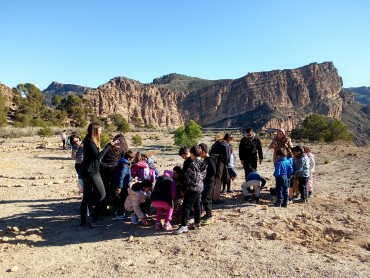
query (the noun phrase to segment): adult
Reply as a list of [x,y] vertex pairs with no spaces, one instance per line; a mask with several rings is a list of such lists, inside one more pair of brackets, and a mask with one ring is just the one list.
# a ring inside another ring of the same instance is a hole
[[274,150],[273,155],[273,161],[275,164],[277,160],[276,151],[279,149],[288,149],[290,152],[293,147],[292,143],[290,138],[286,136],[286,133],[284,129],[281,128],[277,130],[277,134],[276,135],[270,144],[268,148]]
[[230,144],[233,139],[232,134],[226,133],[224,137],[219,139],[213,144],[211,148],[210,155],[212,157],[216,160],[216,167],[215,184],[213,190],[212,199],[214,204],[221,203],[223,202],[220,199],[221,191],[221,187],[223,183],[227,184],[231,178],[228,173],[227,166],[230,161]]
[[84,186],[83,195],[80,212],[81,214],[81,219],[80,228],[86,227],[87,223],[86,219],[88,206],[94,203],[95,206],[92,212],[92,222],[90,223],[91,227],[105,226],[105,224],[100,221],[100,213],[103,208],[103,201],[106,195],[104,185],[100,173],[100,161],[112,146],[118,143],[118,140],[107,144],[104,149],[100,152],[100,143],[101,127],[96,123],[91,123],[88,127],[86,136],[83,141],[84,158],[81,164],[81,174]]
[[106,193],[106,197],[104,201],[104,211],[108,205],[113,205],[114,192],[115,188],[114,183],[114,176],[115,170],[121,157],[128,151],[128,145],[123,135],[122,134],[118,134],[113,138],[113,142],[118,140],[118,143],[110,148],[107,153],[102,159],[100,165],[100,172],[104,185]]
[[261,164],[263,160],[263,156],[262,145],[260,139],[256,135],[252,128],[246,128],[246,132],[240,141],[239,146],[239,158],[244,169],[245,175],[246,180],[248,175],[252,170],[257,171],[257,165],[258,159],[260,164]]
[[63,151],[65,149],[67,137],[66,130],[63,130],[61,134],[62,143],[62,147]]

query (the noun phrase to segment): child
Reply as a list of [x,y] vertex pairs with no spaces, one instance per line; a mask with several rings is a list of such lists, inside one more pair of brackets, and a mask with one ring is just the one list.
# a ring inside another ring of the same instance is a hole
[[277,199],[277,203],[276,201],[275,206],[280,207],[287,207],[288,203],[288,188],[289,186],[287,174],[293,171],[290,162],[286,159],[285,154],[283,149],[278,149],[276,152],[277,159],[275,165],[275,169],[274,174],[276,181]]
[[131,161],[134,157],[133,152],[128,150],[120,160],[119,160],[114,173],[114,177],[115,199],[115,205],[117,209],[116,216],[116,220],[121,220],[125,219],[126,215],[124,213],[124,204],[126,199],[128,195],[128,189],[130,188],[130,184],[132,180],[131,173]]
[[75,169],[77,173],[78,179],[78,187],[81,193],[82,191],[83,193],[83,183],[81,175],[81,164],[83,160],[83,144],[80,143],[80,139],[76,136],[75,135],[71,135],[71,145],[72,143],[71,152],[71,158],[75,160]]
[[306,188],[310,173],[310,161],[306,154],[304,152],[303,148],[299,146],[297,146],[292,149],[292,151],[296,159],[296,172],[298,179],[298,183],[300,194],[301,199],[296,201],[305,202],[307,201],[307,188]]
[[288,174],[289,192],[289,202],[292,202],[293,198],[294,190],[295,169],[296,167],[294,158],[290,149],[286,149],[287,153],[287,160],[290,164],[292,166],[291,171],[288,172],[287,174]]
[[[157,212],[156,215],[156,220],[155,229],[159,229],[163,228],[165,230],[170,230],[172,227],[170,223],[172,217],[174,206],[174,201],[176,194],[176,185],[172,178],[173,176],[173,172],[165,169],[163,176],[158,177],[153,191],[151,195],[151,201],[153,206],[156,207]],[[166,209],[166,213],[165,220],[163,227],[161,221],[163,214]]]
[[250,167],[250,171],[246,179],[246,182],[241,185],[244,197],[244,200],[247,201],[249,200],[249,195],[248,188],[254,187],[255,191],[255,198],[254,198],[257,205],[259,202],[259,200],[261,188],[265,186],[266,182],[266,180],[260,176],[260,175],[254,168]]
[[194,209],[194,226],[191,228],[195,229],[200,228],[200,216],[201,212],[200,201],[200,194],[203,189],[203,181],[206,175],[207,166],[204,161],[198,159],[201,153],[201,148],[198,146],[192,146],[190,150],[190,156],[192,161],[190,165],[185,174],[184,194],[183,213],[182,212],[181,226],[173,233],[177,235],[188,231],[188,221],[190,212],[193,207]]
[[237,176],[235,169],[235,164],[237,160],[237,158],[234,152],[233,151],[233,147],[234,146],[230,145],[230,161],[227,166],[227,168],[230,178],[228,182],[227,183],[223,183],[222,193],[225,194],[226,192],[230,193],[234,192],[231,189],[231,180],[234,180]]
[[186,174],[185,173],[189,167],[192,162],[192,161],[190,157],[190,153],[188,147],[181,147],[179,151],[179,156],[184,159],[184,161],[182,169],[182,174]]
[[180,222],[182,211],[182,207],[184,196],[183,197],[182,186],[183,182],[182,177],[182,170],[180,166],[175,166],[173,169],[173,179],[176,185],[176,194],[174,202],[174,208],[173,217],[174,221],[179,222]]
[[207,170],[206,175],[203,182],[204,184],[204,188],[202,192],[201,199],[204,209],[206,213],[204,217],[202,219],[202,224],[205,225],[213,223],[212,218],[212,196],[213,188],[215,183],[216,167],[216,160],[212,157],[209,156],[208,151],[208,146],[204,143],[199,144],[199,145],[201,149],[201,153],[200,156],[206,164],[207,166]]
[[[141,155],[140,155],[139,159],[141,159],[141,160],[131,166],[131,174],[133,178],[136,178],[141,181],[142,180],[150,180],[153,182],[153,180],[151,180],[150,172],[150,169],[148,165]],[[135,160],[136,156],[134,159]]]
[[305,146],[303,146],[304,151],[309,159],[310,161],[310,166],[309,179],[307,183],[308,198],[309,197],[313,197],[314,192],[313,191],[313,174],[315,171],[315,158],[309,147]]
[[146,200],[150,198],[150,193],[152,190],[152,182],[148,180],[143,180],[142,182],[138,182],[132,185],[132,187],[128,189],[128,195],[125,201],[124,206],[127,211],[132,213],[130,217],[134,224],[139,224],[139,221],[146,226],[147,223],[147,217],[143,211],[145,208],[145,212],[149,211],[150,206],[150,202]]

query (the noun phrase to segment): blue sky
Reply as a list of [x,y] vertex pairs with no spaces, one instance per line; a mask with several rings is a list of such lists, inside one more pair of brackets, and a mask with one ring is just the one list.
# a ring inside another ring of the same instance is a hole
[[94,87],[104,84],[114,77],[123,76],[149,84],[154,78],[174,72],[207,79],[239,78],[251,72],[296,68],[314,62],[333,61],[343,79],[345,87],[370,86],[370,0],[310,0],[280,0],[242,0],[238,1],[204,0],[193,1],[157,0],[130,1],[126,0],[0,0],[0,82],[10,86],[28,82],[45,89],[52,81]]

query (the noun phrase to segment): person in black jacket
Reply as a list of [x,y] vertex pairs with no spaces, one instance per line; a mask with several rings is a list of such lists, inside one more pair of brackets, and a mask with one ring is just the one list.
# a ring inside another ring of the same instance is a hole
[[208,146],[204,143],[199,144],[199,145],[201,149],[201,153],[200,156],[204,161],[207,165],[207,171],[206,176],[203,182],[204,186],[204,188],[202,192],[201,199],[204,209],[206,213],[204,217],[202,219],[202,224],[205,225],[213,223],[212,218],[212,195],[215,182],[216,170],[216,160],[212,157],[209,156],[208,151]]
[[114,180],[115,170],[121,157],[128,151],[128,145],[123,135],[118,133],[113,139],[113,141],[119,140],[119,143],[115,145],[110,148],[105,156],[101,159],[100,168],[100,173],[105,187],[106,195],[104,202],[104,210],[109,206],[113,205],[114,195],[115,197],[115,192]]
[[[103,226],[103,224],[99,222],[100,213],[103,208],[103,201],[106,195],[103,182],[100,173],[100,160],[107,152],[111,147],[118,143],[118,140],[107,144],[104,149],[100,152],[100,141],[101,127],[96,123],[91,123],[88,127],[86,136],[83,141],[84,158],[81,164],[81,174],[84,186],[83,195],[80,212],[81,214],[81,220],[80,227],[82,228],[86,226],[87,211],[88,205],[94,203],[95,206],[92,213],[92,221],[90,225],[93,227]],[[97,202],[92,202],[94,198]]]
[[257,171],[257,162],[258,158],[261,165],[263,158],[262,145],[260,139],[257,137],[252,128],[246,128],[246,132],[245,136],[241,140],[239,146],[239,157],[242,164],[244,168],[245,174],[246,179],[252,168]]
[[177,235],[188,231],[188,223],[190,211],[194,208],[194,224],[191,228],[196,229],[200,228],[200,216],[201,212],[200,201],[200,195],[203,190],[203,181],[206,175],[207,166],[202,160],[198,159],[201,153],[201,148],[198,146],[192,146],[190,150],[190,155],[192,161],[185,174],[185,180],[183,185],[184,197],[182,216],[181,221],[181,226],[173,233]]
[[212,146],[210,152],[211,157],[215,158],[216,162],[216,170],[215,183],[212,194],[213,204],[219,204],[223,202],[220,198],[221,191],[221,187],[223,183],[228,183],[230,179],[228,172],[227,167],[230,161],[230,144],[233,139],[232,134],[226,133],[224,137],[217,140]]

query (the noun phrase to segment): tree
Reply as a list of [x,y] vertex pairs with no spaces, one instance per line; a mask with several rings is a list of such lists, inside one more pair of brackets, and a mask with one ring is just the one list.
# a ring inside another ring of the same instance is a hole
[[328,125],[327,118],[325,116],[317,114],[312,114],[304,119],[302,126],[304,130],[305,136],[306,137],[311,141],[319,141],[321,140],[325,130],[326,130]]
[[127,121],[123,117],[122,115],[118,114],[111,114],[107,117],[109,117],[113,123],[117,128],[117,130],[122,132],[125,133],[130,131],[130,127]]
[[5,99],[1,93],[0,94],[0,127],[5,125],[6,124],[7,114],[7,109],[5,105]]
[[291,138],[300,140],[306,138],[310,141],[319,141],[323,139],[327,142],[332,142],[338,140],[344,140],[351,141],[354,139],[353,134],[350,133],[348,127],[344,123],[339,120],[326,117],[322,115],[312,114],[304,119],[300,127],[298,127],[292,130],[291,134]]
[[37,136],[38,135],[42,137],[42,141],[44,141],[45,137],[50,137],[52,134],[51,128],[48,126],[44,126],[37,132]]
[[353,141],[354,137],[349,131],[348,127],[344,123],[339,120],[335,119],[331,119],[328,124],[328,128],[325,132],[324,137],[325,142],[332,142],[338,140]]
[[135,116],[131,116],[130,119],[135,128],[140,128],[143,124],[142,120],[139,117]]
[[142,146],[142,139],[140,135],[134,135],[131,140],[133,145],[136,147],[140,146],[141,144]]
[[174,144],[178,146],[187,146],[189,147],[198,143],[199,139],[203,137],[202,133],[201,128],[195,121],[191,120],[187,122],[186,122],[184,126],[179,127],[175,132],[174,139]]

